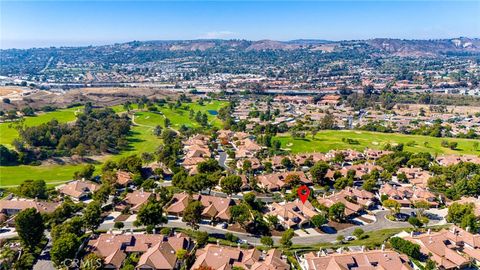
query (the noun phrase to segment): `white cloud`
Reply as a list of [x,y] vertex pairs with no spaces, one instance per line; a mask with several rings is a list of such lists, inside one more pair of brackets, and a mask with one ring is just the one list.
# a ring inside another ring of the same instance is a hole
[[208,32],[202,35],[201,38],[212,39],[217,39],[230,38],[234,36],[235,34],[234,32],[228,31],[211,31],[213,32]]

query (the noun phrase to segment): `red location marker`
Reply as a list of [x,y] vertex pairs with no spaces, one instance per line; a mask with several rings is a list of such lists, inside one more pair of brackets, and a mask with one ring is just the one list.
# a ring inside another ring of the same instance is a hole
[[304,202],[307,201],[308,198],[310,193],[310,189],[305,185],[301,185],[297,190],[297,193],[300,198],[300,201],[301,199],[302,203],[306,203]]

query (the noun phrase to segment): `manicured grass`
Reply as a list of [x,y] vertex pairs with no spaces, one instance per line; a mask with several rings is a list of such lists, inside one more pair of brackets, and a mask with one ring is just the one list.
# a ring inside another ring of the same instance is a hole
[[[56,185],[69,180],[72,179],[74,172],[79,170],[86,164],[70,165],[60,165],[55,164],[51,165],[31,166],[30,165],[10,166],[0,166],[0,187],[17,185],[28,179],[38,180],[39,179],[45,180],[47,183]],[[106,156],[102,157],[102,162],[111,159],[117,161],[122,157],[145,152],[154,152],[157,147],[161,145],[161,139],[153,135],[153,129],[151,128],[140,126],[133,126],[131,135],[128,137],[129,143],[129,149],[121,152],[120,154],[112,156]],[[96,165],[97,170],[102,167],[100,163]]]
[[[432,154],[474,154],[479,155],[480,151],[474,150],[473,144],[475,140],[448,138],[440,138],[424,136],[372,132],[348,130],[330,130],[317,133],[313,139],[310,133],[304,138],[297,138],[293,139],[290,135],[278,135],[275,139],[280,141],[283,148],[289,150],[293,153],[326,152],[332,149],[347,149],[364,150],[365,148],[382,149],[387,143],[394,144],[403,143],[405,151],[418,152],[429,152]],[[459,142],[456,150],[452,150],[441,146],[443,140]],[[357,140],[359,144],[351,144],[342,141],[342,138]]]
[[[82,168],[85,164],[77,165],[52,165],[30,166],[26,165],[14,166],[0,166],[0,187],[16,185],[28,179],[42,179],[51,184],[56,184],[72,179],[73,173]],[[164,118],[163,114],[144,111],[135,111],[135,121],[138,125],[133,125],[131,134],[128,138],[129,142],[129,148],[116,155],[102,157],[101,161],[105,161],[109,159],[116,161],[125,156],[147,152],[154,152],[161,145],[162,140],[153,134],[153,128],[157,125],[164,126]],[[30,117],[26,119],[26,125],[32,126],[47,122],[54,118],[62,122],[66,122],[75,120],[75,112],[79,108],[73,108],[46,113],[36,117]],[[188,126],[199,126],[199,124],[189,118],[189,111],[180,109],[170,109],[166,106],[159,108],[162,113],[169,117],[172,123],[172,128],[178,129],[182,124]],[[211,102],[206,102],[204,106],[199,105],[195,103],[185,104],[197,111],[206,112],[209,110],[217,110],[226,105],[226,102],[216,101]],[[1,124],[1,140],[4,141],[4,129],[6,130],[11,141],[19,135],[16,130],[7,126],[9,124]],[[220,126],[221,122],[214,116],[207,113],[211,122],[216,126]],[[123,105],[111,107],[117,112],[124,112]],[[101,164],[97,164],[97,169],[101,168]],[[135,104],[132,109],[137,109]]]
[[[24,126],[35,126],[51,121],[52,119],[56,119],[60,122],[67,122],[74,121],[76,117],[76,113],[80,111],[83,107],[76,107],[72,108],[62,109],[56,111],[38,114],[37,116],[27,117],[24,118]],[[0,123],[0,144],[10,147],[13,140],[18,137],[18,133],[15,127],[15,122],[10,123],[6,122],[7,123]]]
[[412,229],[408,228],[393,228],[391,229],[384,229],[365,233],[365,238],[361,239],[354,240],[343,244],[339,243],[335,243],[323,242],[316,244],[306,246],[304,245],[293,245],[291,250],[302,253],[312,251],[317,251],[320,249],[332,248],[336,248],[348,246],[366,246],[371,247],[375,246],[378,247],[382,245],[385,241],[394,235],[403,231],[408,231]]

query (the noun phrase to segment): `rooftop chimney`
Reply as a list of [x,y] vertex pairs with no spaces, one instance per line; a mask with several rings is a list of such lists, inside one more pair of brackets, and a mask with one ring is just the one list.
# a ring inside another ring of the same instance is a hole
[[381,246],[381,250],[384,251],[385,249],[385,244],[382,244]]
[[427,232],[428,235],[432,234],[431,233],[431,229],[429,228]]
[[219,239],[216,240],[217,246],[219,246]]

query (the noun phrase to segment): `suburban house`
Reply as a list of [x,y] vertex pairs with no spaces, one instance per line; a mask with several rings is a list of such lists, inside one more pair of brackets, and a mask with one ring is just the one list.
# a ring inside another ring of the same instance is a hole
[[432,207],[436,207],[440,204],[437,201],[437,197],[431,192],[426,189],[418,187],[401,186],[391,185],[387,183],[382,186],[379,191],[379,197],[387,194],[388,198],[396,201],[401,204],[402,207],[409,207],[416,202],[421,201],[425,201],[429,202]]
[[436,159],[437,163],[443,166],[448,166],[457,164],[461,162],[470,162],[478,164],[480,164],[480,158],[479,156],[471,155],[441,155],[443,156],[438,156]]
[[0,200],[0,213],[6,214],[8,216],[14,215],[23,210],[30,208],[35,208],[38,212],[43,213],[52,213],[56,208],[60,206],[60,203],[50,202],[46,202],[34,200],[26,199],[10,198],[12,199],[4,199]]
[[200,201],[204,207],[202,214],[203,218],[213,220],[230,221],[230,214],[229,210],[231,206],[235,205],[235,201],[230,198],[225,198],[206,195],[202,195],[196,194],[191,196],[184,192],[174,194],[166,210],[168,214],[173,215],[180,217],[188,205],[190,201],[195,200]]
[[118,170],[116,173],[117,178],[116,183],[121,186],[128,186],[131,182],[132,184],[132,177],[131,173],[124,171]]
[[398,175],[402,174],[406,174],[405,175],[409,183],[418,187],[425,188],[429,187],[428,186],[428,181],[432,176],[429,172],[424,170],[421,168],[401,168],[397,171],[396,176],[397,174],[397,181],[398,179]]
[[277,217],[280,225],[287,229],[290,228],[299,228],[304,225],[309,223],[310,219],[315,215],[319,214],[315,209],[310,202],[307,201],[303,203],[297,199],[297,200],[290,202],[277,203],[275,202],[269,205],[268,206],[268,212],[264,214],[269,217],[269,215]]
[[177,269],[181,266],[176,256],[176,252],[181,249],[190,250],[195,246],[189,237],[180,233],[172,236],[167,236],[156,234],[135,234],[131,233],[119,234],[104,233],[99,235],[98,238],[92,239],[88,242],[87,250],[96,254],[104,259],[104,269],[120,269],[128,255],[133,254],[139,255],[139,260],[136,269],[153,269],[157,270],[164,269]]
[[431,255],[431,259],[436,262],[439,269],[461,269],[468,266],[472,261],[480,262],[480,235],[474,235],[471,233],[455,226],[454,226],[449,230],[443,230],[439,232],[432,233],[430,230],[426,233],[417,235],[411,234],[404,239],[420,245],[420,251],[426,256]]
[[244,249],[232,247],[209,244],[202,249],[198,249],[195,255],[196,259],[191,269],[197,269],[201,267],[209,267],[216,270],[231,270],[234,266],[248,270],[272,269],[281,270],[289,270],[290,267],[286,260],[282,256],[281,251],[276,249],[272,249],[265,253],[254,248],[252,249]]
[[337,170],[333,170],[329,169],[326,174],[325,177],[330,179],[334,179],[335,172],[339,172],[342,176],[342,177],[346,177],[347,176],[349,171],[355,172],[354,177],[356,179],[361,179],[365,174],[369,174],[370,173],[374,170],[383,171],[383,168],[377,165],[375,165],[371,163],[362,163],[364,164],[359,164],[347,166],[343,166]]
[[376,160],[385,155],[387,155],[393,153],[392,151],[383,150],[369,149],[365,149],[364,151],[364,155],[367,159],[372,160]]
[[122,203],[127,206],[130,207],[131,212],[138,212],[140,208],[150,200],[155,198],[155,194],[148,192],[143,191],[143,187],[142,189],[133,191],[134,192],[127,193],[125,198],[123,202]]
[[306,185],[308,185],[312,184],[312,180],[308,179],[304,172],[300,171],[296,171],[294,172],[290,172],[274,173],[270,174],[260,175],[257,177],[258,183],[259,186],[270,191],[276,191],[281,189],[287,184],[285,181],[289,175],[296,175],[300,178],[300,182]]
[[345,205],[345,213],[344,213],[346,217],[352,217],[360,214],[360,213],[364,211],[365,207],[365,205],[361,205],[360,203],[356,202],[350,198],[348,193],[344,192],[344,190],[341,191],[337,193],[333,193],[332,195],[318,198],[317,201],[321,204],[327,207],[330,207],[336,203],[341,203]]
[[358,270],[362,269],[369,270],[413,270],[409,263],[409,260],[407,256],[391,250],[371,250],[367,251],[361,250],[363,251],[349,252],[345,252],[341,251],[337,253],[326,254],[323,252],[316,253],[312,252],[305,254],[300,260],[300,265],[303,270]]
[[97,184],[89,181],[80,180],[76,180],[68,183],[64,185],[58,186],[56,189],[62,194],[68,196],[77,201],[85,200],[86,199],[90,198],[93,193],[101,187]]

